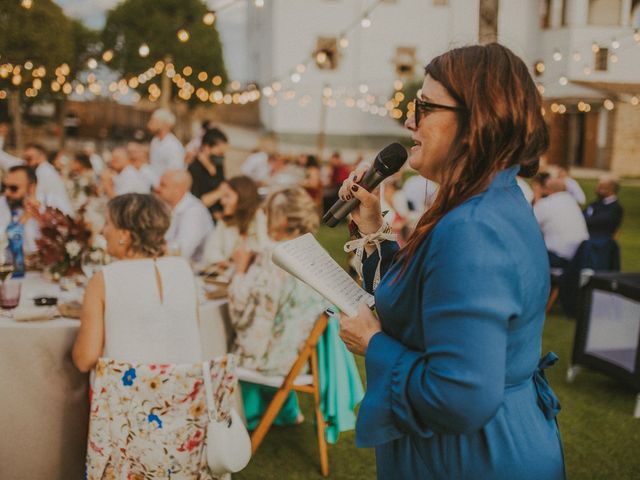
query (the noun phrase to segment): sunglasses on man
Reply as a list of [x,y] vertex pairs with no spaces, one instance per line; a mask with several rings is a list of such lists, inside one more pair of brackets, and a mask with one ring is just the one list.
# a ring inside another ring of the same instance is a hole
[[416,129],[418,127],[421,119],[429,114],[438,110],[447,110],[451,111],[464,112],[468,110],[464,107],[456,106],[452,106],[439,104],[425,101],[415,98],[414,101],[414,115]]
[[2,184],[2,191],[8,191],[14,193],[18,192],[18,191],[20,187],[16,185],[12,185]]

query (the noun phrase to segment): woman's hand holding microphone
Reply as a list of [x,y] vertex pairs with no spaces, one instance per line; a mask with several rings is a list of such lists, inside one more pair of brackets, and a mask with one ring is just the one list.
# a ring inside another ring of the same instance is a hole
[[[354,198],[360,199],[360,205],[351,212],[351,218],[358,228],[361,234],[365,235],[377,232],[383,224],[380,203],[380,196],[379,187],[370,192],[357,184],[370,166],[363,165],[349,175],[348,179],[344,181],[338,193],[339,197],[343,200]],[[365,356],[371,338],[377,333],[381,331],[381,325],[377,317],[366,304],[360,304],[357,315],[350,317],[345,314],[341,314],[340,321],[340,336],[350,352]],[[368,255],[374,251],[376,247],[366,247]]]

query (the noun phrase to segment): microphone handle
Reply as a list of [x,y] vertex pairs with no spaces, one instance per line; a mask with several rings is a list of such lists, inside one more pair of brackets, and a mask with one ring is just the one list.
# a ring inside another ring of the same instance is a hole
[[[339,199],[322,218],[323,223],[332,228],[339,224],[344,218],[360,204],[360,202],[357,198],[353,198],[347,201]],[[372,191],[374,189],[386,178],[382,173],[371,167],[365,174],[359,185],[368,191]]]

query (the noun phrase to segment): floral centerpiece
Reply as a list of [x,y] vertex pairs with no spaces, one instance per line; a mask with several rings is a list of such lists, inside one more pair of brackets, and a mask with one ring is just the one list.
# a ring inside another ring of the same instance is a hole
[[47,207],[39,216],[38,220],[41,233],[40,237],[36,240],[40,262],[56,281],[61,277],[74,275],[82,273],[82,257],[90,248],[91,231],[81,215],[75,219],[52,207]]

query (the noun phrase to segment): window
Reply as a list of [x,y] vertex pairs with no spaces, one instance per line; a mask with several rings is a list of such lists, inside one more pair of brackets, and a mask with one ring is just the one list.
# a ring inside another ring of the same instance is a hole
[[540,6],[541,4],[540,21],[540,29],[547,29],[551,27],[551,14],[552,0],[542,0]]
[[400,77],[413,77],[416,63],[416,51],[415,47],[408,47],[405,46],[401,47],[397,47],[395,57],[393,61],[396,67],[396,74]]
[[589,0],[589,8],[588,23],[591,25],[619,25],[621,17],[621,0]]
[[595,54],[595,71],[607,71],[608,67],[608,48],[600,47],[598,51]]
[[317,67],[323,70],[335,70],[338,65],[339,56],[336,37],[320,37],[317,39],[316,48],[313,54]]
[[567,24],[567,16],[568,0],[562,0],[561,20],[561,26],[566,26]]

